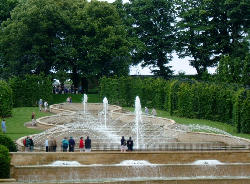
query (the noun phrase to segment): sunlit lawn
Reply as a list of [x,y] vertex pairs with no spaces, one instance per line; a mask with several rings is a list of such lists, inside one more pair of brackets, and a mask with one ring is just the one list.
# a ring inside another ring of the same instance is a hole
[[38,107],[22,107],[18,108],[13,108],[13,112],[12,117],[8,118],[6,118],[6,123],[7,131],[6,135],[15,140],[23,136],[38,133],[42,131],[40,130],[30,128],[26,128],[24,125],[24,123],[31,121],[31,116],[32,112],[35,112],[36,116],[36,118],[40,118],[39,117],[51,115],[51,113],[47,112],[40,112]]

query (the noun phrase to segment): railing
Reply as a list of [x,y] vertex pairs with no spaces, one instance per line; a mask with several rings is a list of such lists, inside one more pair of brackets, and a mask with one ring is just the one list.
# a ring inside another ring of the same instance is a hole
[[[148,144],[142,146],[138,149],[134,147],[134,151],[195,151],[224,150],[250,150],[250,144],[248,145],[223,145],[219,143],[215,144],[216,143],[165,143],[163,144],[156,144],[152,145]],[[92,151],[120,151],[120,145],[118,144],[111,144],[113,143],[107,144],[100,144],[96,143],[92,145]],[[45,147],[43,146],[40,146],[36,147],[35,151],[45,151]],[[56,150],[58,152],[62,151],[62,149],[59,145]],[[75,152],[79,152],[79,150],[77,146],[75,148]],[[27,148],[26,151],[30,151]]]

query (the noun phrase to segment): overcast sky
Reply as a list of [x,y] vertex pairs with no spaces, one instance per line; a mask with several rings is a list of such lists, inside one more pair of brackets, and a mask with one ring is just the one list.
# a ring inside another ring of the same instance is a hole
[[[188,61],[190,58],[179,59],[177,55],[175,54],[173,54],[173,58],[172,60],[168,65],[168,66],[172,66],[172,70],[174,71],[174,74],[178,74],[180,72],[185,72],[185,74],[195,74],[197,73],[195,69],[189,65],[189,61]],[[152,74],[150,71],[150,67],[148,67],[142,68],[139,64],[138,66],[130,68],[130,74],[133,75],[137,74],[142,75],[148,75]],[[215,72],[215,68],[208,68],[209,73],[213,73]],[[102,1],[107,1],[111,3],[115,1],[116,0],[99,0]],[[123,2],[128,2],[128,0],[123,0]]]

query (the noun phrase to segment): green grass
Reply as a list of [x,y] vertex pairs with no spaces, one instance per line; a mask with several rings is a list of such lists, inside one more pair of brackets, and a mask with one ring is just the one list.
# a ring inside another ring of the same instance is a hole
[[31,116],[34,111],[36,115],[36,119],[40,117],[45,116],[51,115],[51,113],[47,112],[40,112],[38,107],[22,107],[18,108],[13,108],[13,112],[12,117],[4,119],[6,120],[7,133],[5,134],[11,138],[11,139],[15,140],[23,136],[39,133],[42,131],[40,130],[30,128],[26,128],[24,125],[24,123],[31,121]]
[[[244,138],[250,139],[250,134],[244,134],[240,133],[240,134],[236,132],[236,127],[220,122],[208,120],[200,119],[193,119],[181,117],[174,116],[170,116],[169,112],[168,112],[161,110],[157,109],[157,116],[166,118],[171,119],[180,124],[188,125],[191,124],[207,125],[208,126],[220,129],[231,134],[232,135]],[[134,111],[134,108],[130,107],[122,107],[125,109],[130,111]],[[149,109],[149,112],[151,112],[151,109]]]
[[[67,97],[71,96],[72,98],[72,102],[75,103],[81,103],[82,101],[82,99],[83,95],[81,94],[53,94],[53,99],[50,103],[50,104],[54,104],[66,102]],[[98,94],[88,94],[88,102],[91,103],[98,103],[102,101],[99,96]]]

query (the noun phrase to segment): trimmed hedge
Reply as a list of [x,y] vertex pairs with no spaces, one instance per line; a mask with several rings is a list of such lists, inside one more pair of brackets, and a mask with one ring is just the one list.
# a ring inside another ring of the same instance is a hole
[[38,104],[39,99],[44,99],[42,100],[50,101],[52,97],[52,83],[50,77],[46,77],[43,75],[25,75],[25,77],[14,77],[9,80],[9,84],[11,87],[13,91],[14,100],[14,107],[24,107],[37,106]]
[[250,132],[250,113],[249,90],[240,89],[236,86],[231,86],[219,83],[212,83],[200,82],[192,80],[179,81],[181,80],[166,81],[162,79],[147,78],[145,79],[128,77],[114,78],[107,78],[105,77],[100,80],[100,94],[102,98],[106,96],[110,103],[126,106],[133,106],[136,95],[140,97],[142,106],[153,107],[166,110],[170,112],[170,115],[176,115],[184,117],[192,118],[205,119],[224,122],[228,124],[233,124],[237,127],[239,132],[248,133]]
[[5,146],[1,145],[0,146],[0,178],[9,178],[10,176],[10,160],[11,160],[10,158],[8,149]]
[[250,92],[249,90],[241,89],[239,90],[238,90],[234,97],[234,101],[233,116],[234,123],[237,128],[238,133],[239,132],[246,133],[250,133]]
[[0,145],[3,145],[7,147],[10,152],[17,152],[17,148],[15,144],[12,140],[12,139],[7,136],[3,134],[0,134]]
[[0,117],[8,117],[12,115],[13,99],[13,95],[12,90],[8,84],[4,81],[0,80]]

